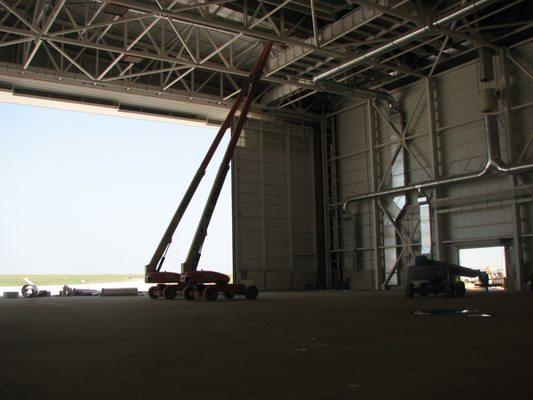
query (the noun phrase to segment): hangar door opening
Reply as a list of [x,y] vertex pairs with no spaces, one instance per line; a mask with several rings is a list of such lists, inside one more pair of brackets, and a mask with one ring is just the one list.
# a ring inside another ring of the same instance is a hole
[[[489,276],[489,284],[490,288],[503,290],[507,287],[506,282],[507,278],[506,267],[506,255],[505,246],[493,246],[491,247],[467,248],[459,250],[459,259],[460,265],[470,268],[477,269],[487,272]],[[465,282],[467,289],[475,289],[480,287],[477,278],[462,278]]]
[[233,182],[234,280],[251,279],[261,290],[284,290],[303,289],[315,285],[317,272],[315,209],[315,188],[313,148],[313,131],[310,127],[292,124],[250,120],[244,130],[234,156],[232,172]]
[[[57,294],[65,284],[78,289],[100,289],[104,287],[135,287],[145,291],[149,286],[144,283],[144,267],[149,261],[170,220],[216,133],[216,127],[204,125],[186,126],[177,119],[134,114],[111,110],[104,115],[101,107],[41,101],[37,104],[31,99],[19,96],[13,99],[30,105],[0,103],[0,114],[3,124],[0,134],[0,185],[3,189],[0,204],[0,291],[19,291],[29,280],[41,289]],[[162,270],[179,272],[185,258],[229,138],[226,134],[208,168],[207,172],[175,234]],[[204,246],[200,267],[230,274],[232,269],[231,223],[231,180],[226,179]]]

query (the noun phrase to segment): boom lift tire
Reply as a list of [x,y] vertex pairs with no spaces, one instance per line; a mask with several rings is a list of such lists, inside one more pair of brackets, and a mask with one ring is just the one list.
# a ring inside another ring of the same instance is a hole
[[404,289],[406,298],[413,298],[415,294],[415,288],[413,284],[411,283],[407,283]]
[[455,290],[454,285],[450,282],[445,282],[444,285],[444,291],[445,297],[450,298],[456,297],[455,296]]
[[204,290],[204,297],[205,297],[207,301],[213,301],[217,299],[218,295],[218,293],[216,289],[215,288],[211,286],[207,286]]
[[461,297],[465,296],[466,294],[466,289],[465,285],[463,281],[459,281],[454,283],[454,288],[456,296]]
[[159,291],[157,287],[155,286],[153,286],[148,289],[148,294],[150,298],[155,299],[159,298]]
[[249,300],[253,300],[257,298],[258,296],[259,291],[257,287],[253,285],[249,286],[248,286],[245,291],[245,297]]
[[193,294],[193,289],[189,286],[187,286],[183,291],[183,295],[185,299],[191,301],[195,299],[194,295]]
[[177,294],[177,291],[175,287],[173,286],[166,286],[163,290],[163,295],[166,299],[171,300],[175,298]]

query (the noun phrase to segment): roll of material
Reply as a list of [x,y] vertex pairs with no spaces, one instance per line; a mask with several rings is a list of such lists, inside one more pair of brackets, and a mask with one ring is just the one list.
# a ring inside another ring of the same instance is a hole
[[137,296],[138,294],[138,289],[136,288],[103,288],[101,292],[101,296]]
[[62,296],[91,296],[96,295],[98,291],[93,289],[82,289],[72,288],[66,285],[64,285],[62,290],[60,291],[59,295]]
[[18,298],[19,296],[19,292],[4,292],[3,295],[4,298]]
[[23,286],[21,290],[22,296],[26,298],[30,298],[37,297],[39,291],[36,285],[32,284],[27,284]]
[[91,296],[96,295],[98,291],[94,289],[80,289],[74,288],[73,290],[72,288],[72,293],[69,295],[76,296]]

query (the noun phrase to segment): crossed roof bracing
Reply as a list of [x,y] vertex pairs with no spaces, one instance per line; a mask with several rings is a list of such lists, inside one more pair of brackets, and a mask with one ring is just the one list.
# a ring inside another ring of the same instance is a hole
[[478,47],[483,46],[497,50],[530,39],[532,35],[532,2],[527,0],[434,0],[260,0],[0,0],[0,83],[3,71],[17,72],[29,78],[33,74],[56,79],[74,79],[87,85],[108,90],[143,90],[159,96],[179,95],[223,106],[229,105],[261,50],[262,42],[274,40],[273,52],[257,95],[258,107],[269,112],[284,112],[299,115],[324,112],[323,105],[346,96],[367,97],[386,96],[387,91],[474,58]]

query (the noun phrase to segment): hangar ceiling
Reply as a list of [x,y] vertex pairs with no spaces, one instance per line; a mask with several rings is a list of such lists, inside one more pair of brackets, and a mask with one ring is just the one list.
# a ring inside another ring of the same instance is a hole
[[312,119],[346,97],[385,97],[390,90],[472,59],[480,46],[496,49],[523,41],[532,36],[531,2],[523,0],[436,1],[422,0],[242,0],[0,0],[0,82],[3,88],[17,93],[113,105],[131,111],[166,113],[198,120],[220,119],[233,100],[265,41],[274,40],[274,49],[257,97],[255,112]]

